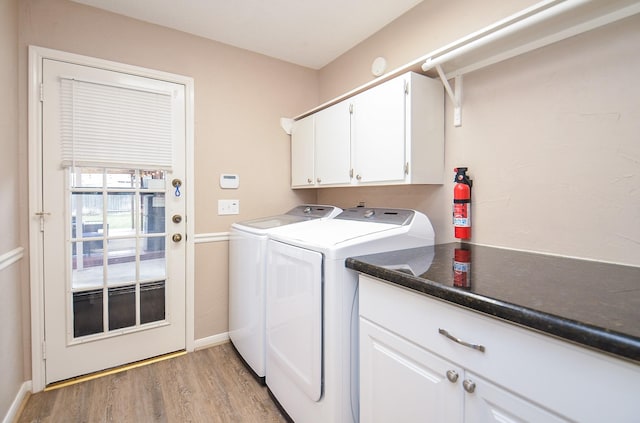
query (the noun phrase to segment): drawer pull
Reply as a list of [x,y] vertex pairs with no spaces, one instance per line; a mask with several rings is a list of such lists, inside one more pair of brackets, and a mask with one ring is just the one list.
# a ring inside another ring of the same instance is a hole
[[446,376],[448,380],[452,383],[456,383],[458,379],[459,376],[458,373],[453,370],[449,370],[446,372]]
[[482,345],[469,343],[461,339],[456,337],[451,334],[446,330],[441,328],[438,329],[439,333],[443,335],[449,339],[457,343],[470,348],[483,352],[485,352],[485,347]]

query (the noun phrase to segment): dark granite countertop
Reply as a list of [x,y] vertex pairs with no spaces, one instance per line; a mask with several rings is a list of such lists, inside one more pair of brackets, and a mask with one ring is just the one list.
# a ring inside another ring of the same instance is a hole
[[[640,363],[640,267],[626,266],[460,243],[452,243],[349,258],[345,263],[348,268],[421,293],[453,303],[604,352]],[[454,276],[454,255],[456,255],[455,266],[459,272]]]

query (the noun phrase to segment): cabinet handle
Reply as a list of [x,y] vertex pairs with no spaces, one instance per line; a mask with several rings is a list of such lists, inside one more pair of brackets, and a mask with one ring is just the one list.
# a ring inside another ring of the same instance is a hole
[[317,178],[317,183],[321,183],[322,179],[321,181],[321,178]]
[[362,178],[362,176],[358,174],[357,173],[356,178],[359,182]]
[[438,329],[439,333],[443,335],[449,339],[464,346],[477,350],[481,352],[485,352],[485,347],[482,345],[469,343],[461,339],[454,336],[444,329],[440,328]]
[[449,381],[453,383],[456,383],[459,377],[458,373],[456,371],[452,370],[448,370],[446,373],[446,376]]
[[313,180],[310,178],[308,178],[307,181],[309,184],[313,183]]
[[471,393],[472,393],[475,391],[476,385],[474,382],[468,379],[463,381],[463,386],[466,392]]

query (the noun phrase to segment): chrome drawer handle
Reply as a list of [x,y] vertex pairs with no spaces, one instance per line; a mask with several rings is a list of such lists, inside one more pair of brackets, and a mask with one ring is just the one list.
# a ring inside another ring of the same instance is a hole
[[451,334],[446,330],[441,328],[438,329],[439,333],[443,335],[449,339],[457,343],[470,348],[483,352],[485,352],[485,347],[482,345],[469,343],[461,339],[456,337]]

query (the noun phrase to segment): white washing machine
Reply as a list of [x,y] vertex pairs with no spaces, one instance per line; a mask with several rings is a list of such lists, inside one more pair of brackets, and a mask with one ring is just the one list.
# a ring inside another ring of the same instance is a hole
[[321,205],[300,205],[281,215],[271,216],[232,224],[229,245],[229,336],[235,348],[259,380],[264,384],[265,370],[265,258],[268,232],[274,228],[301,225],[315,220],[332,218],[341,212],[341,208]]
[[272,394],[293,421],[300,423],[359,422],[357,273],[345,267],[345,259],[351,256],[433,245],[434,231],[430,221],[424,214],[407,209],[353,208],[344,211],[333,219],[310,222],[300,227],[281,227],[270,232],[267,250],[266,383]]

